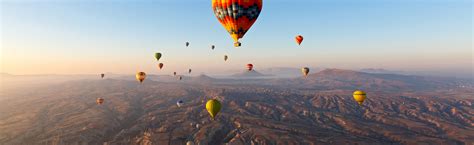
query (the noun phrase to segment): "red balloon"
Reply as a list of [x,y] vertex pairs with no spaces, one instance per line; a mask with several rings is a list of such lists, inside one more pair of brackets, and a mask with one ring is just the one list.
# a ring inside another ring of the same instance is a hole
[[160,68],[158,69],[162,69],[164,64],[163,63],[159,63],[158,67]]
[[303,36],[299,35],[298,36],[297,35],[295,39],[299,46],[303,40]]
[[247,66],[246,66],[248,71],[251,71],[253,68],[253,64],[247,64]]

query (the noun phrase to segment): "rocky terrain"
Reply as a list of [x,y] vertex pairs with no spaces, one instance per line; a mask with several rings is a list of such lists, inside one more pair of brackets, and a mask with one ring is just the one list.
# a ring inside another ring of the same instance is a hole
[[[465,144],[470,145],[474,144],[474,89],[472,81],[466,80],[385,74],[375,74],[335,69],[328,69],[305,77],[285,79],[218,79],[203,75],[195,77],[186,77],[181,81],[172,78],[160,82],[161,77],[169,78],[169,76],[153,76],[142,84],[132,80],[116,78],[100,79],[78,79],[55,84],[31,87],[27,86],[0,91],[0,144],[9,145],[62,144],[68,145],[81,144],[162,144],[179,145],[191,141],[197,144],[229,144],[233,145],[250,144],[413,144]],[[215,120],[211,120],[204,107],[205,101],[214,98],[222,102],[223,108]],[[353,101],[351,94],[356,88],[367,91],[368,97],[362,106]],[[97,105],[94,100],[100,96],[106,100],[103,105]],[[177,100],[184,100],[184,106],[176,107]]]

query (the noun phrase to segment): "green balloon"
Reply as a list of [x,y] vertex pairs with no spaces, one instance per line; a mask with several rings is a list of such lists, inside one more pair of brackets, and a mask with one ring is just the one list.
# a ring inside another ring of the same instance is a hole
[[157,60],[158,62],[161,57],[163,55],[160,53],[155,53],[155,57]]

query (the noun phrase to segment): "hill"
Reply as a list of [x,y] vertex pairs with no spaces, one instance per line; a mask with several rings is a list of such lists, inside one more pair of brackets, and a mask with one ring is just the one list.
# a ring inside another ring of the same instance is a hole
[[253,70],[249,71],[242,71],[242,72],[231,75],[231,77],[244,78],[255,78],[268,76],[270,75],[265,75],[256,71],[257,70]]
[[319,72],[311,74],[306,77],[301,77],[290,81],[286,81],[288,85],[293,85],[306,88],[338,89],[353,89],[351,90],[359,89],[370,90],[395,92],[400,91],[427,91],[441,89],[454,88],[458,87],[459,80],[447,78],[440,78],[417,76],[406,75],[388,74],[376,74],[353,71],[349,70],[333,69],[326,69]]

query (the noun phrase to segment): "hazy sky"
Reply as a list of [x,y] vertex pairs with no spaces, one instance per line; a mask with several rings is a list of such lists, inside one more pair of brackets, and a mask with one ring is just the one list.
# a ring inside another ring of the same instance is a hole
[[[395,70],[449,73],[455,76],[472,74],[473,63],[472,36],[473,5],[471,0],[264,0],[263,10],[257,21],[241,41],[243,47],[233,48],[233,41],[212,13],[211,0],[53,0],[1,0],[1,71],[14,74],[94,74],[103,72],[122,73],[134,73],[139,70],[159,74],[168,74],[174,71],[184,72],[190,67],[197,73],[234,69],[243,69],[247,63],[253,63],[256,69],[274,67],[324,67],[353,69],[368,68],[382,68]],[[153,52],[163,52],[162,60],[165,64],[164,70],[157,72],[157,63],[153,57]],[[306,37],[301,46],[296,45],[294,38],[298,33]],[[229,62],[223,62],[223,54],[229,54]],[[216,44],[216,49],[211,51],[210,44]],[[191,43],[187,49],[184,44],[187,40]]]

